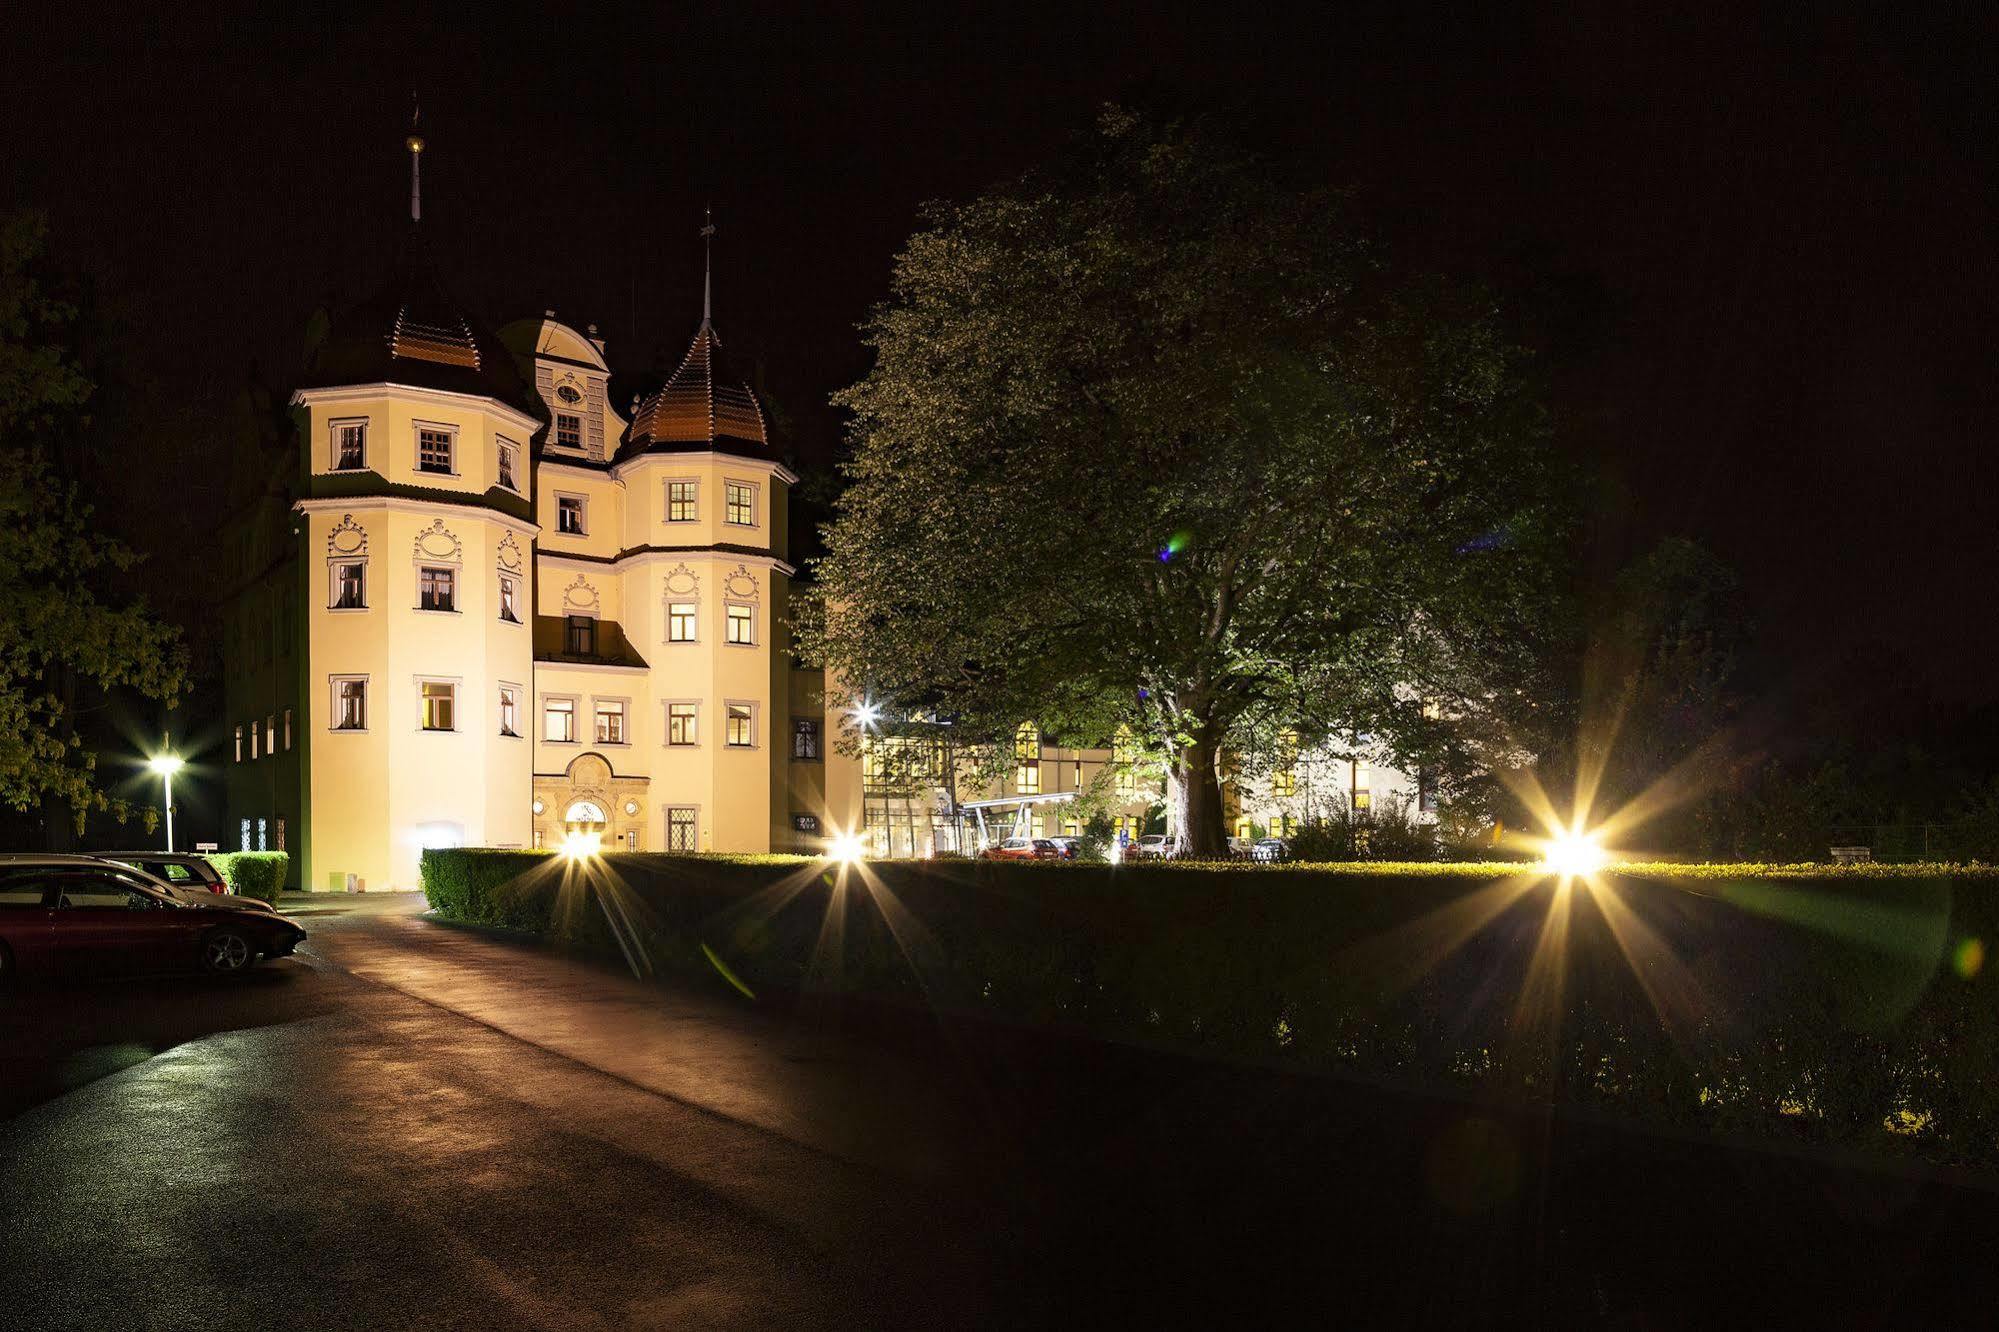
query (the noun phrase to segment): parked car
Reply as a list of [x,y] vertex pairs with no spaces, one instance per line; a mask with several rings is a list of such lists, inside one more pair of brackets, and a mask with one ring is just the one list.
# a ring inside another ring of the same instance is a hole
[[196,853],[138,852],[108,852],[91,859],[113,862],[140,871],[160,883],[186,904],[201,907],[224,906],[275,913],[275,907],[261,899],[230,893],[214,865]]
[[981,858],[995,860],[1029,860],[1062,858],[1062,851],[1050,839],[1009,838],[981,852]]
[[1251,859],[1253,848],[1253,839],[1238,837],[1230,837],[1227,841],[1228,855],[1233,859]]
[[1250,856],[1254,861],[1266,863],[1277,863],[1289,861],[1292,857],[1291,850],[1285,839],[1272,837],[1255,840],[1250,849]]
[[1167,859],[1170,855],[1167,837],[1162,834],[1150,834],[1141,837],[1133,846],[1130,854],[1137,859]]
[[1080,848],[1081,838],[1064,835],[1046,839],[1058,849],[1062,858],[1072,860],[1076,859]]
[[101,975],[196,970],[228,975],[246,970],[260,958],[289,956],[307,935],[296,923],[273,912],[229,907],[194,907],[139,871],[80,857],[0,857],[0,978],[16,973],[47,975]]

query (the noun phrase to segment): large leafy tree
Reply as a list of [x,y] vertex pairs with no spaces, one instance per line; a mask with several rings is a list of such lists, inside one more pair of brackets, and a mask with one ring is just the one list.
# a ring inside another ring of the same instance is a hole
[[17,810],[50,804],[67,810],[80,828],[90,810],[108,810],[122,819],[135,811],[101,789],[93,756],[77,733],[81,699],[120,688],[172,704],[185,688],[186,656],[176,630],[153,619],[142,602],[120,597],[117,584],[138,557],[100,529],[70,476],[68,453],[86,424],[85,409],[93,388],[67,345],[76,309],[53,293],[44,272],[45,223],[35,214],[0,215],[0,800]]
[[1512,726],[1554,605],[1561,534],[1540,412],[1490,302],[1435,280],[1402,277],[1350,221],[1340,193],[1290,187],[1264,165],[1196,128],[1111,110],[1069,160],[960,206],[936,206],[896,260],[891,299],[872,315],[873,371],[838,400],[853,412],[853,452],[815,589],[799,615],[803,641],[847,690],[944,712],[962,736],[1003,742],[1021,720],[1094,744],[1126,724],[1166,766],[1177,832],[1194,851],[1217,851],[1225,839],[1217,764],[1225,747],[1239,765],[1282,744],[1370,740],[1407,760],[1463,769],[1490,757]]

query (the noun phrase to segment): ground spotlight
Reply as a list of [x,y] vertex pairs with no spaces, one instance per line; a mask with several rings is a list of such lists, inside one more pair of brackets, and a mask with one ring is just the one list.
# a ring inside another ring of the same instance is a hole
[[594,832],[577,831],[566,834],[560,851],[564,857],[571,860],[583,860],[597,856],[601,849],[601,834]]
[[1543,852],[1543,864],[1550,870],[1566,878],[1587,877],[1600,871],[1608,864],[1610,857],[1593,834],[1572,831],[1559,834],[1548,841]]
[[865,853],[865,844],[861,838],[851,833],[842,833],[831,838],[828,843],[827,858],[842,863],[852,863],[861,860]]

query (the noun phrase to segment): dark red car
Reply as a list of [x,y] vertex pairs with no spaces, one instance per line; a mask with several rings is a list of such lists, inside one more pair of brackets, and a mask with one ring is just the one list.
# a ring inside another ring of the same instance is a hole
[[980,853],[981,858],[996,860],[1015,860],[1062,859],[1063,855],[1062,849],[1055,843],[1046,839],[1009,838],[994,846],[988,847]]
[[0,980],[16,972],[33,975],[116,975],[195,970],[228,975],[248,969],[257,959],[290,955],[306,932],[286,918],[269,912],[187,906],[160,888],[112,866],[13,859],[0,863]]

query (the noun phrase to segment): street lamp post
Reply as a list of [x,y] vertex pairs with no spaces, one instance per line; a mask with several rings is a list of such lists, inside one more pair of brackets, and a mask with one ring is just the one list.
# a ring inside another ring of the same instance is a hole
[[173,827],[172,776],[184,766],[184,760],[172,754],[163,754],[153,757],[148,764],[149,768],[162,776],[166,839],[166,850],[170,853],[174,850]]

